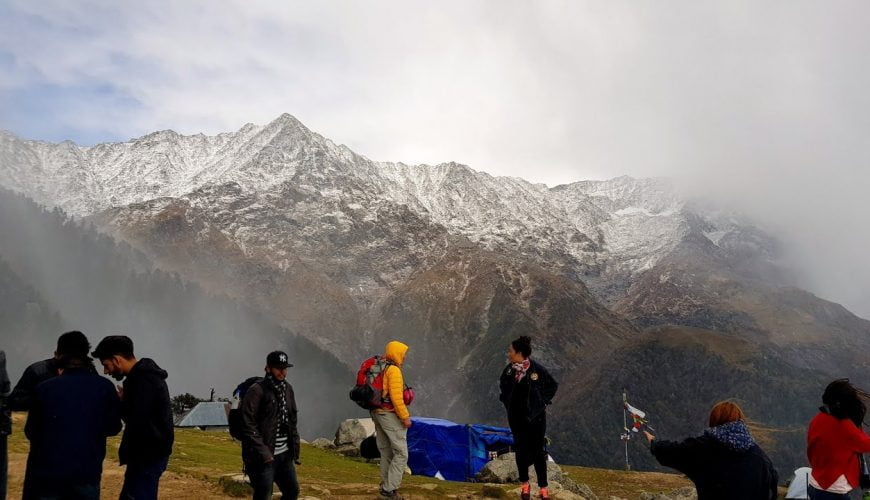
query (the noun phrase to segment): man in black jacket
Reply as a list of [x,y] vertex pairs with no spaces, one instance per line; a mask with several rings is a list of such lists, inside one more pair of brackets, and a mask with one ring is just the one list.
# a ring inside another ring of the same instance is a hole
[[267,355],[266,375],[264,379],[250,386],[240,404],[243,426],[242,452],[244,464],[252,486],[254,500],[272,499],[273,484],[277,484],[285,500],[295,500],[300,492],[295,467],[299,462],[300,440],[297,428],[297,410],[293,388],[286,380],[289,365],[287,353],[275,351]]
[[120,401],[112,383],[96,373],[89,357],[65,356],[58,360],[59,375],[39,385],[32,399],[25,430],[30,446],[27,463],[27,475],[30,479],[24,490],[23,499],[61,498],[86,500],[99,498],[102,467],[106,452],[106,438],[121,431]]
[[152,359],[146,358],[139,360],[134,356],[132,340],[126,336],[108,336],[100,342],[93,354],[103,365],[104,373],[118,380],[124,380],[123,387],[120,391],[122,416],[126,424],[119,451],[120,464],[127,465],[121,499],[149,500],[157,498],[160,477],[166,469],[174,440],[174,429],[169,392],[166,382],[167,372],[159,367]]
[[[37,386],[41,383],[56,376],[58,372],[58,360],[65,355],[80,357],[87,357],[90,345],[85,335],[79,331],[70,331],[61,335],[58,339],[54,357],[36,362],[27,367],[9,397],[9,407],[14,411],[28,411]],[[90,369],[96,373],[91,365]]]

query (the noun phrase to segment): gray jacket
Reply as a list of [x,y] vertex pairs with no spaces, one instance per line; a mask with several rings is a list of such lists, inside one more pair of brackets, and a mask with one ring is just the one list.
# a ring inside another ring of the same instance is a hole
[[[272,460],[276,441],[277,422],[279,417],[278,400],[273,390],[268,386],[268,382],[262,381],[254,384],[248,389],[240,405],[243,427],[243,435],[242,446],[244,462],[263,463]],[[295,460],[299,458],[300,438],[297,428],[297,410],[293,388],[288,382],[286,388],[286,397],[289,413],[289,436],[290,452]]]

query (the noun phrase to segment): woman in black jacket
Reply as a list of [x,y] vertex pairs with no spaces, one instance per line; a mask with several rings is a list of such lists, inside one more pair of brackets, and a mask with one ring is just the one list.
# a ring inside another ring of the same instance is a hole
[[725,401],[715,405],[710,413],[709,426],[702,436],[678,442],[657,440],[650,432],[644,432],[650,443],[650,450],[660,464],[676,469],[686,475],[695,484],[699,500],[728,500],[732,499],[755,500],[771,500],[777,498],[778,475],[768,457],[753,439],[745,422],[745,415],[736,403]]
[[509,424],[514,438],[514,445],[521,489],[521,499],[530,500],[529,469],[530,465],[534,465],[542,499],[549,499],[547,476],[547,455],[545,438],[546,430],[546,406],[550,405],[559,385],[544,367],[530,358],[531,350],[531,337],[523,336],[513,341],[508,350],[508,363],[500,378],[500,399],[507,411]]

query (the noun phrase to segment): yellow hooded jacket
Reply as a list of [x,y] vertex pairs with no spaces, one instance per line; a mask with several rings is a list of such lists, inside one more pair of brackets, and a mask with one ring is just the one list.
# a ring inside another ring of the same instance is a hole
[[392,410],[386,408],[378,411],[394,412],[399,419],[403,420],[410,417],[410,413],[404,402],[403,391],[404,393],[404,385],[403,376],[400,368],[402,365],[409,346],[397,341],[392,341],[387,344],[385,351],[385,358],[395,364],[387,367],[383,377],[383,386],[388,395],[393,408]]

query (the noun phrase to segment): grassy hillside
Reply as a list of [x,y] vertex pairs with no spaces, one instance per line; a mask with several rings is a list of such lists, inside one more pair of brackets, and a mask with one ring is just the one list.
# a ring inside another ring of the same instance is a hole
[[[244,497],[248,494],[235,484],[226,480],[226,476],[241,473],[240,446],[225,433],[194,430],[177,430],[175,450],[161,485],[161,499],[224,499]],[[304,445],[302,452],[303,465],[298,469],[303,497],[365,499],[376,498],[379,478],[377,466],[358,459],[349,459],[330,452]],[[563,467],[564,471],[575,481],[588,484],[600,498],[610,498],[611,494],[623,498],[636,498],[642,491],[667,492],[690,483],[684,478],[674,474],[627,472],[575,467]],[[402,493],[412,499],[446,498],[513,498],[514,485],[490,485],[441,481],[425,477],[411,476],[404,479]],[[28,445],[22,431],[26,415],[16,414],[14,418],[15,428],[10,440],[10,498],[20,498]],[[117,498],[123,478],[123,469],[116,464],[118,438],[113,438],[110,442],[107,460],[104,464],[102,494],[103,498]]]

